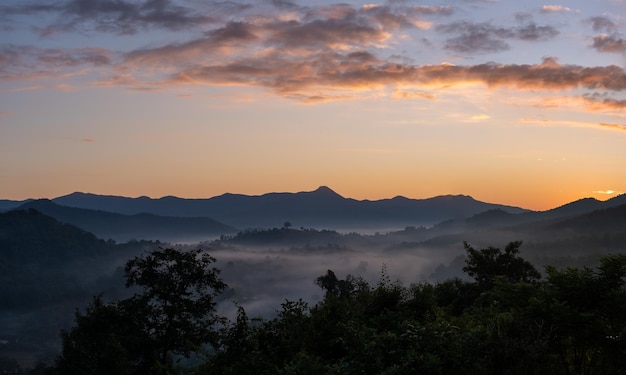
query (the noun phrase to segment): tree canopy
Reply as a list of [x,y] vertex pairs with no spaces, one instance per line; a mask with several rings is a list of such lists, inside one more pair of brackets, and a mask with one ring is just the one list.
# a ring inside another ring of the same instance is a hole
[[55,369],[64,374],[146,374],[174,372],[173,355],[188,355],[209,344],[212,353],[189,374],[414,374],[549,374],[564,375],[619,374],[626,366],[626,255],[613,255],[602,258],[597,268],[546,268],[546,277],[542,281],[536,269],[519,255],[521,242],[511,242],[502,250],[495,248],[475,249],[466,243],[467,256],[465,270],[474,280],[451,279],[435,284],[425,282],[407,286],[391,281],[384,268],[379,282],[373,285],[351,274],[341,278],[332,270],[312,281],[325,291],[324,298],[313,306],[302,300],[285,300],[272,319],[249,319],[243,306],[238,307],[236,321],[225,321],[215,314],[215,296],[225,288],[215,268],[209,268],[214,259],[199,251],[188,252],[166,249],[129,261],[126,270],[129,286],[139,288],[135,297],[107,304],[97,297],[85,312],[76,314],[76,327],[63,335],[63,353]]
[[223,319],[215,313],[215,299],[226,287],[219,275],[219,270],[210,266],[216,260],[202,250],[184,251],[169,248],[156,250],[146,255],[136,257],[127,262],[125,269],[128,287],[136,287],[135,296],[116,302],[104,303],[100,297],[96,298],[84,313],[76,312],[76,326],[68,332],[63,332],[63,352],[56,367],[64,374],[96,374],[115,373],[144,374],[169,373],[173,365],[173,355],[188,357],[193,353],[200,352],[204,345],[216,342],[216,324]]

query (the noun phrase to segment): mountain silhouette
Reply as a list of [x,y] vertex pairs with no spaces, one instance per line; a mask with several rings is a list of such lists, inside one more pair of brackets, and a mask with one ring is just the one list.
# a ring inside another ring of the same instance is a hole
[[[136,198],[108,195],[101,195],[78,192],[52,199],[54,203],[62,206],[110,212],[129,216],[143,214],[174,218],[209,218],[238,229],[280,227],[288,220],[294,227],[305,227],[342,230],[402,228],[406,226],[430,226],[453,219],[456,225],[500,226],[513,225],[540,220],[556,219],[613,207],[626,203],[626,194],[604,201],[588,198],[581,199],[547,211],[532,211],[510,206],[482,202],[465,195],[445,195],[424,199],[412,199],[401,196],[378,200],[357,200],[343,197],[327,186],[321,186],[315,190],[295,193],[269,193],[261,195],[248,195],[228,193],[210,198],[198,199],[188,199],[169,196],[155,199],[144,196]],[[0,200],[0,210],[15,208],[26,202]],[[95,232],[110,235],[124,234],[121,223],[115,231],[102,232],[102,226]],[[117,222],[123,223],[122,218],[116,218]],[[465,220],[486,213],[471,220]]]
[[130,215],[145,213],[168,216],[192,217],[205,216],[238,228],[281,227],[287,220],[297,227],[340,228],[382,228],[403,227],[409,225],[431,225],[446,219],[468,217],[478,213],[492,209],[500,209],[513,213],[527,212],[521,208],[481,202],[465,195],[448,195],[425,199],[411,199],[399,196],[391,199],[375,200],[357,200],[343,197],[324,185],[313,191],[293,193],[271,193],[255,196],[228,193],[208,199],[186,199],[169,196],[157,199],[145,197],[133,198],[76,193],[52,199],[55,203],[67,206],[97,210],[103,210]]
[[113,239],[117,241],[127,241],[131,239],[146,239],[166,241],[182,241],[203,240],[224,234],[236,232],[234,228],[205,217],[167,217],[144,213],[132,215],[127,215],[99,210],[95,210],[63,206],[46,199],[29,201],[18,208],[22,210],[34,209],[65,223],[71,224],[104,239]]
[[0,213],[0,257],[5,265],[10,264],[16,267],[27,263],[34,262],[51,265],[66,262],[80,257],[100,255],[106,247],[105,241],[98,239],[95,235],[70,224],[62,222],[50,216],[44,214],[34,209],[26,209]]

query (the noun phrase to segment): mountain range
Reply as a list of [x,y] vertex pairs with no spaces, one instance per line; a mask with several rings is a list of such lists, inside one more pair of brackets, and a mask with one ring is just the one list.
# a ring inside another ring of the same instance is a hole
[[[86,194],[75,194],[51,200],[32,200],[1,206],[9,210],[0,214],[0,337],[6,344],[0,346],[0,357],[20,355],[32,362],[36,358],[54,358],[58,352],[58,332],[71,326],[71,319],[77,306],[86,306],[92,296],[104,291],[108,297],[124,296],[123,263],[134,256],[167,244],[151,241],[110,242],[105,239],[161,239],[165,237],[182,236],[212,241],[192,244],[208,251],[218,259],[225,278],[243,301],[283,301],[289,289],[310,290],[315,275],[307,272],[342,267],[344,272],[372,273],[379,263],[393,265],[395,272],[405,272],[404,276],[441,281],[460,276],[464,264],[463,241],[476,247],[501,246],[511,241],[523,241],[523,256],[539,269],[548,264],[559,267],[595,265],[601,255],[626,252],[626,195],[602,202],[591,199],[580,200],[548,211],[537,212],[480,202],[464,196],[437,197],[424,201],[401,198],[370,202],[346,199],[324,189],[312,192],[254,197],[226,195],[242,213],[245,203],[251,204],[247,209],[256,221],[275,215],[275,220],[292,220],[293,228],[280,221],[272,229],[272,222],[259,221],[250,229],[232,227],[202,216],[191,217],[175,216],[202,200],[186,200],[172,197],[164,202],[183,202],[180,206],[172,204],[169,216],[146,213],[121,213],[97,209],[70,207],[69,198],[79,199],[81,204],[110,204],[109,210],[124,208],[124,202],[142,211],[150,210],[160,199],[111,197]],[[371,224],[401,223],[404,229],[376,234],[341,233],[336,231],[299,228],[297,209],[317,220],[333,219],[330,213],[339,213],[343,222],[363,226],[357,213],[367,213]],[[413,219],[420,217],[435,221],[446,215],[453,217],[428,227],[418,227]],[[332,205],[353,207],[344,214]],[[438,207],[444,212],[427,216]],[[278,202],[290,202],[292,211]],[[410,207],[417,207],[425,212],[411,212]],[[198,211],[194,215],[221,213]],[[275,210],[264,216],[263,208]]]
[[[343,197],[327,187],[323,186],[313,191],[293,193],[272,193],[256,196],[233,194],[227,194],[205,199],[187,199],[170,196],[155,199],[143,196],[136,198],[79,193],[74,193],[52,199],[51,201],[62,206],[104,211],[128,215],[147,214],[175,217],[207,217],[237,228],[267,227],[282,226],[287,220],[296,226],[326,227],[330,228],[395,227],[410,225],[432,225],[442,220],[467,217],[491,209],[501,209],[511,213],[518,213],[527,211],[521,208],[481,202],[464,195],[450,195],[424,199],[411,199],[399,196],[391,199],[373,200],[357,200]],[[27,202],[3,201],[0,205],[0,209],[16,208]]]
[[206,217],[178,217],[162,216],[146,213],[128,215],[100,210],[96,210],[64,206],[46,199],[28,201],[17,208],[21,210],[33,209],[52,217],[64,223],[71,224],[84,230],[95,234],[100,238],[124,242],[134,239],[155,239],[168,242],[190,242],[206,240],[213,237],[236,232],[235,228]]
[[357,200],[343,197],[327,187],[322,186],[313,191],[293,193],[272,193],[256,196],[229,194],[203,199],[188,199],[169,196],[156,199],[143,196],[135,198],[84,193],[74,193],[52,199],[17,201],[0,200],[0,211],[34,208],[63,222],[69,223],[96,234],[101,238],[125,241],[132,238],[155,239],[168,241],[205,239],[249,228],[262,228],[281,227],[288,222],[291,226],[339,230],[396,229],[412,226],[431,226],[447,221],[464,227],[471,226],[513,225],[540,220],[556,219],[626,204],[626,194],[604,201],[586,198],[546,211],[532,211],[517,207],[483,202],[464,195],[447,195],[424,199],[411,199],[400,196],[391,199],[373,200]]

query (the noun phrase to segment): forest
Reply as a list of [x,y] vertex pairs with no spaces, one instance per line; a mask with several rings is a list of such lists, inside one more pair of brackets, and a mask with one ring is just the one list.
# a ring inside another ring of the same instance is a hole
[[238,307],[236,318],[228,319],[216,313],[216,299],[227,287],[214,264],[216,260],[203,250],[159,249],[132,259],[125,266],[126,286],[135,288],[134,296],[108,303],[96,295],[86,311],[76,311],[74,327],[62,333],[63,350],[53,364],[36,368],[31,373],[56,374],[417,374],[467,373],[476,374],[619,374],[626,365],[626,254],[602,256],[598,267],[545,268],[545,277],[520,255],[521,241],[507,243],[504,249],[493,247],[478,249],[467,243],[463,245],[467,256],[463,270],[471,280],[456,278],[436,283],[423,282],[406,286],[392,279],[383,266],[378,282],[372,284],[357,276],[349,275],[339,278],[332,269],[316,278],[315,283],[324,293],[322,300],[312,306],[301,299],[284,301],[272,319],[250,318],[243,307]]
[[407,227],[403,230],[366,235],[292,226],[288,221],[280,228],[251,228],[204,242],[176,245],[157,241],[133,240],[122,243],[102,239],[84,230],[31,209],[0,212],[0,372],[42,374],[398,374],[410,373],[539,374],[620,374],[624,360],[626,255],[623,247],[626,205],[562,219],[518,223],[518,219],[493,210],[462,221],[445,221],[432,227]]

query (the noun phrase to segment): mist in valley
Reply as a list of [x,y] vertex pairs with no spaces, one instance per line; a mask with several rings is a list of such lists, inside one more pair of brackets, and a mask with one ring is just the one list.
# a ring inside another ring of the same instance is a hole
[[284,302],[302,300],[312,306],[322,300],[324,292],[314,281],[331,269],[341,280],[350,275],[375,286],[382,279],[407,286],[424,282],[436,284],[457,277],[468,279],[462,270],[465,263],[464,241],[476,248],[504,247],[511,241],[522,241],[520,256],[528,260],[541,272],[547,264],[558,268],[587,266],[594,267],[602,255],[626,252],[626,234],[623,226],[626,216],[626,204],[589,213],[551,217],[541,214],[508,215],[501,212],[490,212],[465,219],[449,220],[427,226],[409,226],[399,230],[369,228],[365,231],[304,228],[294,229],[287,221],[283,227],[248,229],[233,234],[180,237],[174,242],[151,240],[133,240],[121,243],[101,238],[33,210],[7,212],[0,217],[17,230],[0,243],[4,247],[0,315],[0,357],[18,358],[23,368],[31,367],[38,362],[51,363],[61,350],[60,332],[74,326],[75,311],[82,311],[100,294],[104,301],[114,301],[130,297],[135,291],[125,287],[124,266],[128,260],[159,248],[201,249],[216,259],[215,265],[228,288],[218,298],[218,313],[233,320],[239,307],[243,307],[249,317],[267,319],[275,317]]
[[[225,250],[206,250],[217,259],[217,265],[224,280],[230,287],[230,299],[221,303],[220,308],[227,316],[233,316],[237,305],[243,307],[250,316],[267,318],[272,316],[284,301],[301,299],[310,304],[320,301],[324,293],[315,283],[316,278],[331,270],[341,279],[349,275],[362,278],[373,286],[383,277],[389,277],[392,281],[408,285],[425,281],[433,282],[432,275],[438,266],[449,263],[453,258],[452,254],[437,253],[435,249],[411,252],[353,248],[337,250],[331,249],[302,250],[270,249],[255,247],[243,247]],[[462,276],[460,267],[457,276]],[[457,256],[462,253],[462,245]]]

